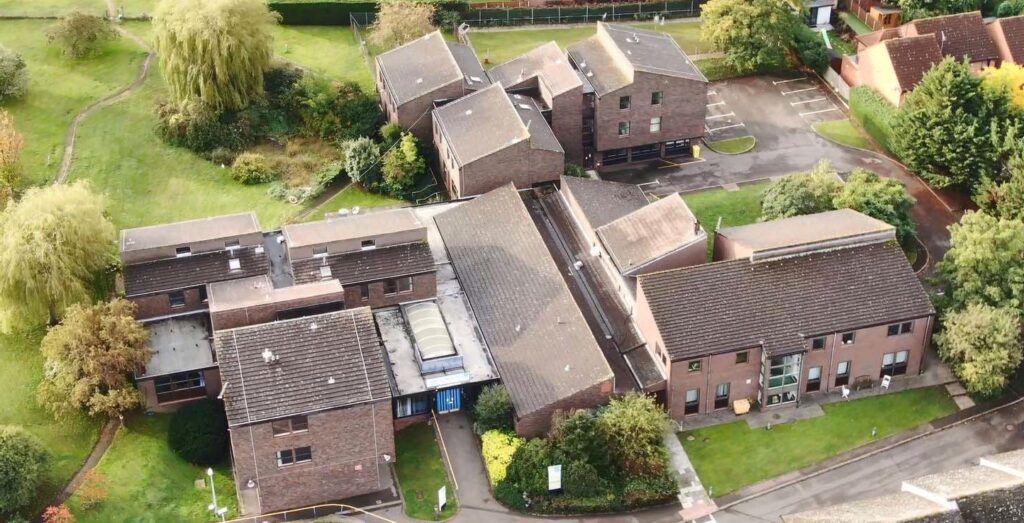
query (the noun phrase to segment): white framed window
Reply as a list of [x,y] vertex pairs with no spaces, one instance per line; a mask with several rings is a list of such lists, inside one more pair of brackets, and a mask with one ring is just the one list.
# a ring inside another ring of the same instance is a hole
[[308,431],[308,418],[305,416],[294,416],[294,417],[272,421],[271,424],[273,434],[275,437],[304,432]]
[[658,133],[661,131],[662,117],[653,117],[650,121],[650,133]]

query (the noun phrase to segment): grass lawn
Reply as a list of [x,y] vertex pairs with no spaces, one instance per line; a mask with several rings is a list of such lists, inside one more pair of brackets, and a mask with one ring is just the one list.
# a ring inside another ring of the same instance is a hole
[[709,148],[716,152],[723,154],[739,154],[747,152],[754,148],[756,144],[756,138],[752,136],[745,136],[711,142],[706,144]]
[[404,201],[367,191],[357,184],[349,184],[337,194],[325,202],[303,221],[314,221],[323,219],[327,213],[337,211],[343,208],[350,209],[354,207],[366,208],[400,204]]
[[0,14],[10,16],[59,16],[77,10],[88,14],[103,15],[106,11],[106,5],[104,0],[0,0]]
[[[457,511],[457,501],[447,475],[445,463],[442,459],[439,444],[436,440],[433,427],[425,423],[420,423],[402,430],[395,435],[397,457],[395,466],[405,502],[405,512],[411,517],[425,520],[448,519]],[[445,510],[440,513],[439,517],[435,516],[438,489],[442,486],[447,486],[447,502]]]
[[841,144],[862,149],[872,150],[872,146],[869,141],[859,129],[855,127],[849,119],[843,119],[816,123],[813,127],[816,132],[828,138]]
[[841,12],[839,15],[854,32],[858,34],[866,34],[872,32],[872,30],[868,25],[852,14],[848,12]]
[[828,33],[829,40],[833,48],[834,49],[841,54],[848,55],[853,55],[857,53],[857,44],[843,39],[840,34],[835,31],[831,30]]
[[[208,484],[205,490],[194,487],[195,480],[206,477],[205,468],[190,464],[182,460],[171,451],[166,442],[170,415],[138,416],[130,417],[125,426],[119,430],[112,445],[98,465],[98,469],[108,477],[109,498],[99,505],[88,510],[82,509],[73,495],[69,503],[78,523],[153,522],[171,521],[204,523],[213,520],[206,506],[212,501]],[[218,504],[229,507],[226,517],[230,519],[238,515],[236,496],[229,463],[214,468]]]
[[280,57],[336,79],[357,82],[365,89],[372,92],[375,88],[370,69],[362,57],[351,29],[346,26],[277,26],[274,31],[274,51]]
[[[680,433],[679,438],[704,485],[713,489],[714,496],[721,496],[751,484],[802,468],[875,440],[913,428],[956,411],[956,406],[941,386],[824,405],[825,416],[775,426],[771,429],[750,429],[745,421],[741,421]],[[871,438],[872,428],[877,428],[877,437]],[[689,441],[691,435],[696,439]]]
[[720,217],[722,226],[731,226],[744,225],[756,222],[761,216],[761,200],[764,189],[772,182],[768,181],[762,181],[741,185],[738,191],[728,191],[723,188],[710,189],[683,194],[682,197],[708,234],[708,245],[707,258],[711,261],[713,253],[713,233]]
[[85,460],[98,437],[101,425],[99,421],[81,417],[58,423],[45,411],[36,405],[35,396],[36,388],[42,377],[42,357],[38,348],[44,332],[41,328],[35,331],[0,336],[0,360],[4,361],[0,367],[0,401],[4,406],[0,411],[0,425],[20,425],[38,437],[52,455],[51,467],[36,497],[22,515],[31,519],[47,506]]
[[129,40],[122,38],[110,44],[99,55],[83,60],[66,59],[57,48],[47,45],[44,32],[53,22],[49,20],[1,20],[0,25],[0,43],[18,52],[26,60],[30,76],[30,85],[26,96],[3,107],[14,116],[16,126],[23,135],[26,143],[23,159],[24,172],[29,183],[51,182],[60,166],[65,133],[74,115],[88,105],[133,80],[146,53]]

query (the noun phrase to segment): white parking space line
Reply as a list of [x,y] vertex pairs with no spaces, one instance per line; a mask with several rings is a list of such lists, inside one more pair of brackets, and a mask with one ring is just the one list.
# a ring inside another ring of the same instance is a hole
[[726,103],[723,101],[718,102],[709,104],[706,104],[706,107],[711,107],[720,105],[724,105],[725,104]]
[[740,123],[736,124],[730,125],[714,128],[705,128],[710,132],[721,131],[721,130],[738,127],[745,127],[745,123]]
[[832,108],[821,110],[808,112],[804,112],[800,113],[800,116],[807,116],[822,113],[834,111],[838,111],[838,108],[833,106]]
[[706,119],[711,119],[727,117],[734,116],[734,112],[729,112],[729,113],[718,115],[706,116]]
[[781,94],[785,96],[791,94],[792,94],[809,91],[818,89],[818,87],[810,87],[808,88],[800,89],[792,91],[783,91]]
[[795,81],[803,80],[807,78],[806,76],[798,78],[797,78],[778,81],[773,81],[773,85],[777,85]]
[[791,106],[822,101],[826,101],[828,99],[825,97],[819,97],[821,98],[817,98],[809,100],[793,102],[791,102]]

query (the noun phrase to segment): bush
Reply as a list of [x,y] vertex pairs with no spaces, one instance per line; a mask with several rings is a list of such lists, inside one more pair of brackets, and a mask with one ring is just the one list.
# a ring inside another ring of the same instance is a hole
[[600,417],[601,430],[608,442],[607,447],[618,464],[627,472],[646,475],[663,473],[667,466],[667,456],[663,441],[664,435],[668,428],[668,418],[664,410],[655,403],[653,397],[644,394],[630,392],[620,399],[612,399],[607,408]]
[[276,178],[276,174],[268,164],[266,159],[262,154],[247,152],[238,155],[231,167],[231,175],[234,180],[247,185],[266,183],[272,181]]
[[820,73],[824,72],[829,67],[830,61],[830,57],[820,33],[816,32],[805,25],[802,25],[795,31],[793,44],[795,52],[802,63]]
[[1024,14],[1024,0],[1006,0],[998,5],[996,16],[1000,18],[1017,16]]
[[49,43],[59,46],[64,54],[73,58],[83,58],[96,53],[104,43],[117,39],[118,34],[107,20],[93,15],[89,15],[76,11],[62,18],[54,25],[47,29],[47,38]]
[[629,506],[642,506],[665,502],[675,497],[678,492],[679,487],[671,472],[665,471],[664,473],[648,476],[631,476],[626,480],[623,490],[624,502]]
[[399,144],[389,149],[383,158],[381,171],[382,175],[381,185],[384,192],[394,197],[407,198],[420,177],[427,173],[426,160],[420,155],[418,141],[411,133],[403,133]]
[[223,122],[213,110],[200,102],[188,102],[179,107],[170,103],[160,104],[157,109],[157,121],[156,132],[164,142],[177,147],[183,147],[196,153],[204,154],[219,148],[231,150],[238,150],[250,144],[239,130]]
[[855,118],[859,121],[861,125],[886,151],[893,152],[892,142],[893,128],[897,108],[870,87],[858,86],[850,90],[850,109]]
[[28,88],[29,80],[28,70],[25,62],[23,58],[12,50],[0,45],[0,102],[3,102],[14,99],[19,98],[24,95]]
[[462,21],[462,16],[458,11],[448,10],[437,11],[435,15],[435,22],[440,28],[449,30],[454,27],[459,25]]
[[351,180],[361,184],[367,188],[376,188],[380,181],[380,151],[376,143],[364,136],[356,139],[343,142],[341,148],[345,157],[344,170]]
[[505,479],[508,467],[512,460],[515,453],[525,440],[508,431],[496,430],[489,430],[481,435],[482,453],[492,486],[499,484]]
[[569,162],[565,162],[564,175],[571,177],[588,178],[586,171],[582,166]]
[[14,426],[0,426],[0,514],[12,512],[25,506],[33,499],[49,465],[50,456],[39,439],[22,428]]
[[834,199],[843,189],[837,173],[828,160],[823,160],[810,172],[790,175],[771,183],[765,191],[762,198],[762,212],[761,221],[766,221],[835,210]]
[[473,412],[478,432],[485,432],[493,430],[509,430],[513,428],[512,418],[513,408],[507,389],[501,384],[492,384],[483,389],[477,399]]
[[98,505],[107,499],[109,495],[109,491],[107,487],[109,480],[105,474],[94,468],[87,472],[82,483],[75,492],[76,497],[80,507],[87,510]]
[[219,165],[226,166],[233,164],[237,156],[236,152],[223,147],[219,147],[212,150],[209,154],[209,160],[214,163]]
[[383,147],[386,149],[399,142],[406,130],[399,124],[393,122],[389,122],[380,128],[380,135]]
[[297,112],[303,123],[303,131],[306,135],[326,140],[340,140],[353,139],[363,136],[370,136],[376,133],[381,119],[381,114],[375,98],[365,93],[356,82],[336,82],[320,76],[306,76],[298,84],[295,100]]
[[221,462],[227,454],[229,440],[226,417],[223,406],[219,401],[208,399],[203,400],[184,406],[176,412],[171,420],[168,435],[168,443],[171,449],[184,460],[197,465],[213,465]]
[[42,515],[42,519],[43,523],[74,523],[76,518],[67,506],[63,504],[56,506],[51,506],[46,508]]
[[536,438],[527,441],[520,445],[513,455],[512,459],[507,468],[505,480],[515,486],[515,490],[521,493],[525,492],[529,495],[543,495],[548,493],[548,486],[547,467],[552,464],[551,447],[544,439]]

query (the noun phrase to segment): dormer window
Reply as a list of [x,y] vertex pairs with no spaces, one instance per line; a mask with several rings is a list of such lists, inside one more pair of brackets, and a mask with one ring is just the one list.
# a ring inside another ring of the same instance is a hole
[[316,257],[326,257],[328,253],[327,246],[318,246],[312,248],[313,256]]
[[324,265],[325,266],[321,266],[319,270],[321,279],[330,279],[332,275],[332,272],[330,266]]
[[187,247],[180,247],[176,248],[176,257],[184,257],[191,256],[192,253],[190,247],[185,246]]
[[231,250],[236,249],[240,247],[240,241],[236,239],[234,240],[226,241],[225,244],[225,249],[227,250]]
[[242,270],[241,269],[240,259],[236,258],[231,258],[233,259],[229,259],[229,269],[232,271]]
[[371,239],[369,240],[363,240],[361,243],[361,249],[364,250],[368,250],[375,249],[376,245],[375,244],[375,240]]

